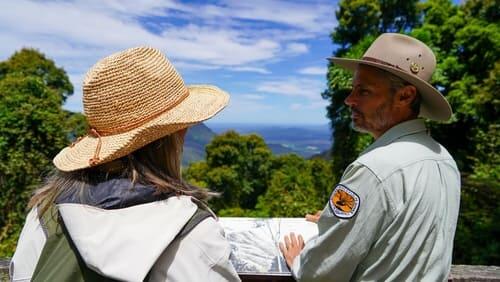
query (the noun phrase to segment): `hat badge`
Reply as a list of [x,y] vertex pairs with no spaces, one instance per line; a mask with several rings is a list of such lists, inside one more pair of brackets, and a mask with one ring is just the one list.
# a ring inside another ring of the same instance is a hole
[[418,73],[420,69],[419,65],[417,63],[413,62],[411,62],[410,65],[410,69],[413,74],[418,74]]

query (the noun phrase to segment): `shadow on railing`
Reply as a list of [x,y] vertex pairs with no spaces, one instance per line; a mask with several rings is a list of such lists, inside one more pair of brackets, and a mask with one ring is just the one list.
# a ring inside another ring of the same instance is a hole
[[[474,281],[486,282],[486,281],[490,282],[496,281],[500,282],[500,267],[498,266],[463,265],[453,265],[449,277],[448,281],[459,282],[470,282]],[[291,276],[285,276],[247,275],[241,274],[242,281],[295,281]],[[9,281],[8,267],[10,259],[0,259],[0,281]]]

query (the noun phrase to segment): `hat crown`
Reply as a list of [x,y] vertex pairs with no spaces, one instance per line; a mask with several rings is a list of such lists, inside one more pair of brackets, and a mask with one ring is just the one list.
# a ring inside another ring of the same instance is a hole
[[154,117],[169,110],[182,101],[189,94],[182,78],[164,55],[158,50],[148,47],[136,47],[114,54],[97,62],[87,73],[83,83],[83,101],[84,111],[90,126],[99,132],[118,133],[124,128],[137,127]]
[[386,33],[379,36],[372,44],[364,54],[363,59],[379,61],[397,68],[416,76],[429,82],[436,67],[436,60],[435,56],[430,48],[422,42],[406,35],[393,33]]

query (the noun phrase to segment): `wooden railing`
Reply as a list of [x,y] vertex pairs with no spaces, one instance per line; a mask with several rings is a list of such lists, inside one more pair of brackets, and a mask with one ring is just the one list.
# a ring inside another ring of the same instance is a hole
[[[491,266],[469,265],[453,265],[450,273],[448,281],[459,282],[469,282],[476,281],[481,282],[492,281],[500,282],[500,266]],[[294,281],[292,277],[262,277],[242,276],[242,281]],[[0,281],[9,281],[8,268],[9,263],[10,259],[0,259]]]

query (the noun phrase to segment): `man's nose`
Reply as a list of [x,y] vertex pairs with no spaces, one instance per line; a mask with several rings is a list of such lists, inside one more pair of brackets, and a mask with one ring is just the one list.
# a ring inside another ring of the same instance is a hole
[[354,93],[354,89],[353,91],[351,91],[349,95],[345,98],[344,102],[347,106],[352,107],[355,105]]

